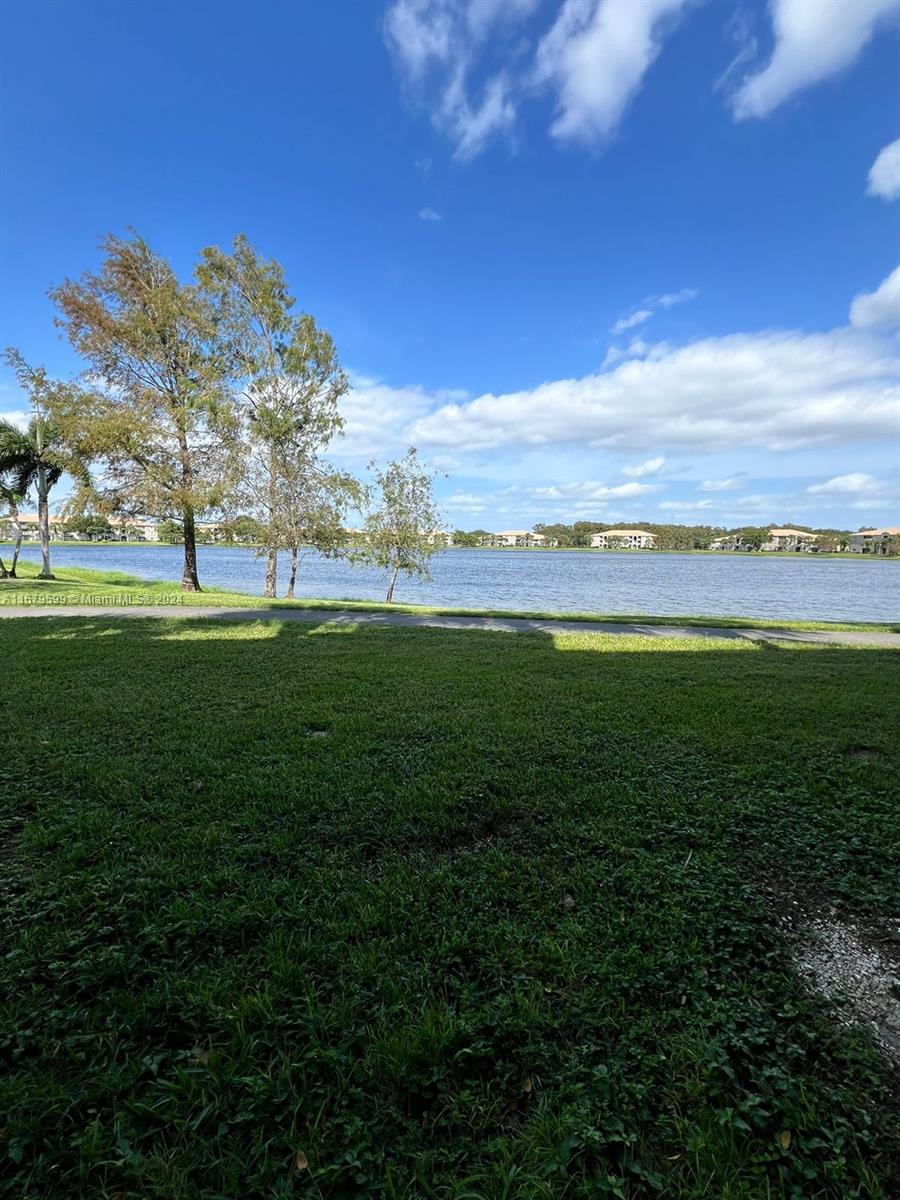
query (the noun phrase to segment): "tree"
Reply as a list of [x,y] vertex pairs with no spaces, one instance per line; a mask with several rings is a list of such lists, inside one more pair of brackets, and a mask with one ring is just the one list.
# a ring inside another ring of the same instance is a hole
[[260,543],[263,535],[262,527],[253,517],[246,514],[240,514],[224,522],[222,526],[222,533],[225,540],[229,542],[236,542],[240,544],[247,544]]
[[411,447],[402,460],[390,462],[383,471],[370,464],[375,479],[376,507],[366,518],[367,546],[363,556],[391,573],[385,601],[391,604],[399,571],[426,579],[430,578],[430,556],[441,547],[434,535],[439,529],[441,519],[432,494],[432,475],[421,467],[415,448]]
[[[534,526],[534,532],[545,536],[549,542],[555,540],[559,547],[568,547],[574,544],[582,544],[574,541],[574,533],[572,527],[559,522],[550,524],[542,523]],[[585,543],[589,545],[589,537],[585,539]]]
[[[337,403],[350,384],[340,368],[332,338],[307,313],[293,314],[294,300],[288,293],[282,266],[257,254],[242,234],[234,240],[231,255],[214,246],[204,249],[197,276],[217,314],[233,377],[241,393],[243,424],[250,445],[239,490],[239,503],[252,511],[262,529],[261,540],[267,560],[264,594],[272,598],[277,592],[277,551],[285,546],[285,530],[305,527],[296,513],[317,510],[322,477],[328,473],[319,456],[343,425]],[[288,534],[288,548],[296,550],[295,534]]]
[[747,549],[759,551],[762,545],[770,539],[771,533],[770,529],[766,527],[742,527],[731,532],[739,537],[742,549]]
[[91,540],[108,540],[112,534],[112,527],[108,519],[100,514],[86,513],[80,513],[66,520],[66,530],[81,534]]
[[458,529],[453,532],[453,544],[458,547],[463,548],[478,548],[481,544],[481,534],[477,531],[465,531]]
[[65,401],[71,403],[75,393],[71,386],[49,380],[44,367],[30,367],[17,350],[8,349],[3,358],[14,370],[20,385],[29,397],[33,413],[24,432],[8,421],[0,421],[0,476],[7,476],[13,493],[23,498],[33,486],[37,496],[42,565],[38,579],[53,579],[50,563],[49,495],[66,470],[80,477],[84,472],[83,461],[78,451],[67,439],[51,415],[53,405]]
[[299,461],[278,463],[279,499],[275,528],[269,533],[276,546],[290,551],[290,573],[285,598],[294,599],[300,546],[310,546],[325,556],[334,558],[347,553],[343,524],[349,507],[359,507],[363,497],[363,488],[351,475],[337,471],[320,461]]
[[10,567],[8,570],[0,557],[0,579],[17,577],[17,566],[23,535],[19,518],[18,505],[23,498],[11,487],[6,485],[0,479],[0,503],[6,508],[15,531],[15,539]]
[[171,519],[167,519],[160,522],[157,528],[158,541],[168,544],[183,544],[184,536],[183,526],[177,521]]
[[227,367],[217,341],[216,315],[200,288],[180,283],[170,265],[137,236],[124,239],[109,235],[102,244],[105,257],[97,274],[86,273],[77,281],[67,280],[50,293],[60,315],[57,321],[78,353],[86,360],[93,383],[103,386],[90,399],[60,415],[87,440],[103,475],[95,490],[106,509],[179,518],[184,530],[183,591],[199,591],[195,525],[197,514],[221,506],[232,488],[237,464],[235,408],[227,385]]

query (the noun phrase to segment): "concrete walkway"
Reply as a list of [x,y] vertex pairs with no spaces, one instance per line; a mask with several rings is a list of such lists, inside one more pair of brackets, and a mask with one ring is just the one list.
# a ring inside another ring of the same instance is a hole
[[0,606],[0,620],[38,617],[143,618],[214,618],[235,621],[275,620],[322,624],[349,624],[551,634],[568,633],[599,635],[641,635],[653,637],[716,638],[889,648],[900,649],[900,633],[820,631],[807,631],[643,624],[639,622],[592,622],[573,620],[547,620],[509,617],[447,616],[341,610],[197,606],[142,606],[120,607],[60,605],[40,606]]

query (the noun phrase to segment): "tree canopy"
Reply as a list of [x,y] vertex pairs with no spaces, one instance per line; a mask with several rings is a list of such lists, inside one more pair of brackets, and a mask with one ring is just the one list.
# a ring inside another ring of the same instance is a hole
[[237,416],[228,381],[228,364],[218,340],[215,309],[199,287],[180,282],[170,265],[135,234],[125,239],[109,235],[102,244],[104,258],[99,270],[61,284],[50,293],[59,313],[57,321],[87,365],[87,376],[94,388],[89,403],[57,408],[58,420],[79,430],[101,472],[91,485],[91,495],[105,509],[179,519],[184,527],[183,590],[199,590],[195,529],[196,513],[219,507],[234,486],[237,473]]

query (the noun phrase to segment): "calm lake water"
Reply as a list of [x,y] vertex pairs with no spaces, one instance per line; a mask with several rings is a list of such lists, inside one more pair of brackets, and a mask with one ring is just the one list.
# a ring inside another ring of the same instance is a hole
[[[809,555],[802,558],[624,552],[451,550],[434,555],[431,582],[400,578],[394,597],[399,602],[480,608],[633,614],[745,616],[762,618],[858,621],[900,621],[900,561],[865,557],[848,559]],[[121,547],[72,544],[52,548],[53,563],[102,570],[120,570],[150,580],[181,580],[182,547],[135,544]],[[384,600],[386,574],[308,552],[301,563],[297,592],[302,597]],[[198,549],[201,583],[261,595],[265,565],[251,549],[200,545]],[[283,592],[289,570],[286,555],[279,565],[279,591]],[[25,545],[21,556],[33,561],[40,557],[37,545]]]

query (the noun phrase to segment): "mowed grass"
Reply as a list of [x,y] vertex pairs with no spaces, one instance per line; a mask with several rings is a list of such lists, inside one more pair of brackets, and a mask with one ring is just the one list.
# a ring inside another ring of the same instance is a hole
[[900,632],[900,623],[799,621],[693,615],[610,614],[411,605],[382,603],[355,599],[323,599],[269,600],[257,595],[230,591],[205,584],[200,593],[181,593],[179,583],[172,581],[149,581],[121,572],[104,572],[74,567],[54,568],[55,580],[37,579],[38,564],[20,560],[16,579],[0,580],[0,607],[24,605],[51,605],[130,606],[134,605],[293,608],[428,615],[449,615],[530,618],[544,620],[574,620],[702,627],[842,631]]
[[531,635],[168,619],[122,622],[98,617],[1,622],[4,942],[0,964],[0,1196],[182,1200],[258,1197],[550,1198],[890,1198],[900,1190],[897,1081],[866,1031],[841,1024],[827,1005],[808,996],[793,972],[772,889],[836,909],[885,940],[900,909],[897,707],[900,655],[874,650],[736,642]]

